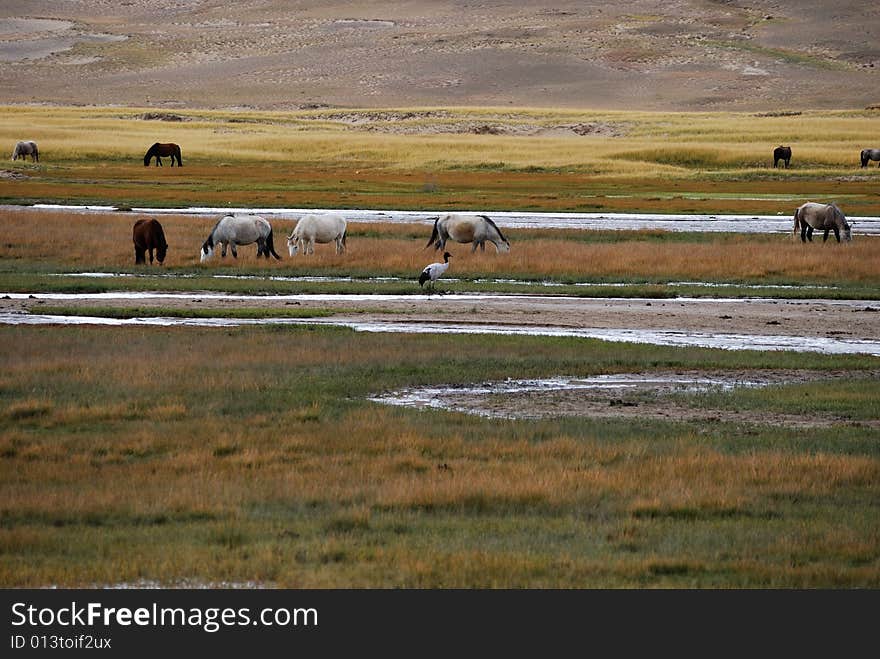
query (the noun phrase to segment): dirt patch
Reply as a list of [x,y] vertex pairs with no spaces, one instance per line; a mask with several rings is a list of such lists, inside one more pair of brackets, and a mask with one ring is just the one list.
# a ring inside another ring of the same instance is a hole
[[[4,71],[4,102],[147,106],[283,109],[325,104],[339,107],[522,106],[694,110],[709,109],[770,110],[786,106],[795,96],[812,107],[863,107],[876,102],[874,67],[879,64],[872,31],[878,13],[869,3],[774,2],[771,21],[762,3],[638,0],[622,4],[606,3],[523,3],[510,0],[488,3],[416,0],[408,3],[298,2],[294,11],[282,0],[246,0],[221,6],[195,2],[115,3],[93,0],[64,3],[37,0],[16,4],[45,19],[7,18],[0,22],[0,60],[17,62]],[[111,38],[128,40],[126,47],[92,35],[112,31]],[[824,90],[805,98],[802,89]]]

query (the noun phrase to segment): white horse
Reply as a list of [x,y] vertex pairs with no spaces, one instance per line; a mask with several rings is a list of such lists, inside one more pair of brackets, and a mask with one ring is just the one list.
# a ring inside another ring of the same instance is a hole
[[794,222],[793,233],[795,238],[800,230],[802,242],[812,241],[813,229],[824,230],[823,242],[827,241],[829,231],[833,231],[839,244],[842,231],[844,239],[847,243],[852,240],[851,224],[846,219],[841,210],[834,204],[823,204],[812,202],[807,202],[796,209],[794,216]]
[[495,223],[486,215],[469,216],[454,214],[449,214],[429,219],[435,219],[433,230],[428,242],[426,248],[434,244],[435,250],[445,249],[447,240],[451,239],[457,243],[473,243],[472,253],[476,251],[478,245],[485,252],[485,241],[490,241],[495,245],[497,253],[506,253],[510,251],[510,244]]
[[14,149],[12,155],[12,160],[15,161],[20,157],[24,160],[29,155],[31,156],[33,162],[39,162],[39,154],[37,144],[33,141],[18,141]]
[[288,247],[290,256],[295,256],[299,250],[304,254],[313,254],[315,242],[324,244],[336,241],[336,254],[344,253],[346,246],[346,237],[347,223],[345,219],[339,215],[333,213],[320,215],[312,214],[301,217],[287,240]]
[[217,222],[206,240],[203,244],[200,253],[201,263],[212,257],[217,244],[222,245],[221,258],[226,256],[227,246],[231,246],[232,256],[237,258],[236,246],[252,244],[256,242],[258,246],[257,255],[269,257],[270,253],[277,259],[281,257],[275,252],[273,242],[273,231],[269,222],[261,216],[233,215],[225,215]]

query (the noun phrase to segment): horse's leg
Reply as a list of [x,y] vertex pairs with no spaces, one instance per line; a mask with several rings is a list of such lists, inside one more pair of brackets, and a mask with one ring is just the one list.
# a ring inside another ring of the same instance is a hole
[[803,243],[807,242],[806,237],[808,226],[806,222],[802,222],[801,225],[801,239]]
[[823,243],[826,242],[829,235],[829,232],[830,230],[826,228],[823,233]]
[[812,241],[813,228],[812,227],[808,225],[807,228],[807,238],[811,243]]
[[232,242],[230,246],[231,246],[232,257],[237,259],[237,254],[236,243]]
[[152,265],[154,260],[154,256],[153,249],[151,246],[148,250],[149,254],[150,264]]
[[225,242],[221,242],[221,258],[225,258],[227,251],[227,243]]
[[135,251],[136,265],[142,264],[145,263],[144,252],[138,248],[136,247],[135,246]]
[[839,228],[835,227],[834,226],[833,231],[837,242],[840,243],[840,233]]

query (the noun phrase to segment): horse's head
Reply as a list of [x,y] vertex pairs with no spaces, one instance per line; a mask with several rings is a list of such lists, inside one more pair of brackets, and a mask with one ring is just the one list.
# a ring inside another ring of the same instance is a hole
[[296,255],[298,251],[298,239],[296,238],[294,232],[291,235],[287,237],[287,243],[289,254],[292,257]]
[[156,249],[156,256],[159,264],[163,264],[164,261],[167,254],[168,245],[164,241],[158,245]]
[[496,248],[496,253],[510,253],[510,244],[508,240],[504,239],[494,243]]
[[830,206],[834,216],[833,220],[835,225],[840,231],[842,235],[842,240],[846,242],[852,242],[852,225],[848,223],[844,214],[833,202]]
[[213,240],[209,237],[203,244],[200,253],[200,262],[204,262],[209,259],[213,256],[214,250]]
[[149,150],[145,156],[144,155],[143,163],[145,167],[148,166],[151,158],[151,154]]

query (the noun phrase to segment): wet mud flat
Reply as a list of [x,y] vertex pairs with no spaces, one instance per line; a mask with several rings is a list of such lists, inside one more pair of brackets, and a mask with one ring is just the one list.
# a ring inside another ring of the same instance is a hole
[[[324,294],[250,295],[215,293],[116,292],[108,293],[0,293],[0,313],[4,324],[60,324],[233,326],[247,324],[326,324],[350,327],[358,331],[418,333],[482,333],[591,338],[662,345],[695,346],[731,349],[811,351],[838,354],[880,354],[880,301],[848,300],[795,300],[755,298],[589,298],[543,295],[485,294],[416,295],[382,294]],[[54,304],[67,307],[128,306],[201,310],[214,309],[262,308],[268,317],[256,319],[206,318],[196,319],[154,318],[121,320],[80,317],[41,317],[42,307]],[[272,318],[272,309],[292,308],[330,311],[330,318],[304,320]]]
[[758,388],[815,382],[830,382],[844,378],[879,378],[880,370],[855,374],[843,371],[773,370],[714,371],[688,370],[629,373],[580,378],[560,377],[535,380],[509,380],[461,386],[437,386],[409,389],[377,395],[369,399],[377,403],[421,409],[439,409],[490,418],[519,419],[537,419],[570,416],[610,419],[747,424],[777,424],[795,428],[829,427],[840,424],[863,425],[880,428],[879,421],[854,421],[846,417],[826,414],[791,414],[763,411],[697,407],[684,395],[723,392],[739,388]]

